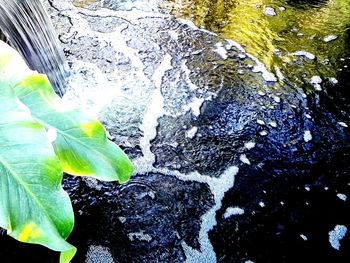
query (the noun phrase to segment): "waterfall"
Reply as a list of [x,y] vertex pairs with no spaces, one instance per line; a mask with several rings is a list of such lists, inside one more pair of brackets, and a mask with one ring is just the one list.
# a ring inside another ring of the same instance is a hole
[[[56,92],[62,96],[65,89],[65,76],[67,73],[67,66],[63,52],[61,48],[60,44],[49,17],[43,5],[40,0],[0,0],[0,39],[6,38],[9,43],[22,54],[30,68],[41,73],[45,73],[54,87]],[[3,32],[4,36],[1,36]]]

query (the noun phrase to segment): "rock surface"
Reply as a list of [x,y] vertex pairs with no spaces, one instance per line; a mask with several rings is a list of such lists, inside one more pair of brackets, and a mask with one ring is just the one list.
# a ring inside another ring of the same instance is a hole
[[[347,262],[350,258],[350,235],[345,235],[340,242],[340,250],[335,250],[329,242],[329,233],[338,225],[350,226],[348,213],[349,199],[341,200],[336,194],[350,195],[349,165],[350,161],[349,128],[338,123],[350,124],[350,111],[348,73],[343,72],[338,84],[322,81],[322,91],[311,91],[280,81],[265,69],[261,63],[247,53],[236,43],[195,27],[191,22],[175,19],[160,9],[155,1],[97,1],[83,9],[76,7],[78,2],[49,0],[45,3],[54,22],[71,68],[70,86],[64,98],[83,107],[100,118],[117,144],[124,148],[135,164],[135,175],[129,183],[122,186],[66,176],[64,184],[72,199],[77,222],[69,241],[79,248],[74,262],[188,262],[318,262]],[[19,244],[2,234],[0,238],[2,262],[17,262],[32,259],[42,262],[55,262],[57,255],[42,248]],[[235,213],[231,211],[234,207],[242,209]],[[305,132],[311,135],[305,141]]]

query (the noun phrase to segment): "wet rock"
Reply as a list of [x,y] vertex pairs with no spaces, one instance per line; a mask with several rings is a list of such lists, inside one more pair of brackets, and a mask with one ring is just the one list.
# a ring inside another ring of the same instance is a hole
[[184,259],[181,243],[183,240],[194,247],[198,247],[198,231],[200,227],[200,219],[204,212],[213,205],[213,198],[207,186],[203,184],[192,182],[183,182],[174,177],[160,174],[148,174],[136,176],[126,186],[120,186],[108,184],[102,184],[100,189],[92,189],[83,182],[69,179],[65,185],[74,201],[75,210],[80,214],[77,219],[77,225],[70,239],[72,243],[81,244],[80,253],[83,254],[87,245],[100,245],[108,247],[116,262],[152,262],[165,260],[169,261],[180,262]]
[[[64,49],[67,57],[73,56],[77,59],[82,61],[91,62],[98,66],[104,73],[110,73],[114,71],[115,65],[117,62],[116,58],[116,54],[114,50],[111,46],[107,44],[106,46],[102,47],[98,40],[87,36],[80,36],[82,37],[75,38],[70,41],[69,49]],[[91,52],[84,52],[88,49]]]

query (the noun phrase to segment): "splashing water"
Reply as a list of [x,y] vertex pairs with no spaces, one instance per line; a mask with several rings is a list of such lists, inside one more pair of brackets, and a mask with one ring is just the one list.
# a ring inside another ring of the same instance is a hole
[[64,92],[65,82],[65,77],[67,70],[67,66],[63,52],[50,20],[40,0],[0,0],[0,28],[3,33],[10,44],[21,53],[26,60],[28,65],[34,70],[47,74],[57,93],[62,96]]

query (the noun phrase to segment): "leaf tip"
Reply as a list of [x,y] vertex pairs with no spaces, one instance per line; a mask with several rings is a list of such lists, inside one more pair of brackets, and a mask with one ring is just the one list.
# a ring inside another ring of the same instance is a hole
[[62,251],[60,255],[60,259],[59,262],[62,263],[69,263],[73,258],[77,251],[77,249],[75,247],[71,246],[72,248],[70,250]]

